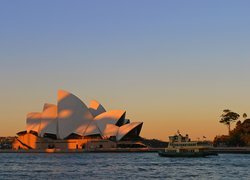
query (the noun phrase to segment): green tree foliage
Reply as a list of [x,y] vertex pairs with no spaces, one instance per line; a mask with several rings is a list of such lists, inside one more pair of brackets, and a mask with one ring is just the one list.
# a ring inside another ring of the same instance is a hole
[[232,122],[236,121],[240,116],[239,114],[232,111],[228,109],[224,109],[226,110],[223,110],[223,114],[220,116],[220,120],[219,122],[224,124],[228,126],[228,129],[230,135],[231,128],[230,127]]

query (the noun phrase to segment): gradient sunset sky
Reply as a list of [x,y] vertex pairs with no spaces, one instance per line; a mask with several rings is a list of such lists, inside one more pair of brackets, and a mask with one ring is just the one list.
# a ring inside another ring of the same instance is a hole
[[88,104],[91,99],[97,99],[107,110],[116,109],[127,110],[127,117],[133,121],[144,121],[141,136],[164,140],[178,130],[184,134],[189,133],[192,138],[207,136],[210,140],[216,135],[227,134],[227,127],[219,123],[219,117],[224,109],[228,108],[240,114],[246,113],[250,115],[250,1],[211,0],[207,1],[193,0],[156,0],[128,0],[124,1],[110,0],[105,1],[101,0],[78,1],[52,0],[33,1],[29,0],[1,0],[0,5],[0,85],[1,89],[0,98],[0,136],[13,135],[17,132],[25,129],[27,112],[41,112],[44,103],[56,103],[58,89],[63,89],[71,92]]

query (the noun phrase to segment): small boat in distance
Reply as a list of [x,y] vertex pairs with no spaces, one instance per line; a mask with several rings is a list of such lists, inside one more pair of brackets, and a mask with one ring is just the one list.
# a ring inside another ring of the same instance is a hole
[[159,156],[166,157],[204,157],[212,155],[219,155],[215,152],[211,151],[213,147],[212,143],[208,141],[191,141],[187,133],[186,136],[182,136],[179,132],[177,134],[173,136],[169,136],[169,142],[168,147],[163,150],[158,152]]

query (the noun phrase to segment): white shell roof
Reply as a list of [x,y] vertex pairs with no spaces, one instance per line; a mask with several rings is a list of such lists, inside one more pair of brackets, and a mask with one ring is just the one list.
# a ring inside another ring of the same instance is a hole
[[79,98],[72,94],[68,92],[62,90],[58,90],[58,120],[59,136],[61,139],[65,138],[72,133],[75,133],[79,135],[83,135],[83,134],[90,123],[93,119],[93,117],[88,108]]
[[41,121],[40,130],[40,134],[38,135],[43,136],[44,134],[45,133],[56,134],[57,136],[57,106],[52,104],[45,104],[44,107],[44,111],[42,112]]
[[91,122],[84,133],[82,134],[85,136],[93,135],[100,134],[101,136],[101,133],[96,124],[95,121],[92,120]]
[[106,112],[106,111],[102,105],[98,102],[95,100],[91,100],[93,101],[90,101],[89,109],[91,113],[93,116],[94,117],[95,117],[105,112]]
[[111,136],[117,136],[117,133],[119,129],[119,127],[115,125],[111,124],[107,124],[105,128],[102,133],[102,136],[108,138]]
[[142,122],[131,122],[133,123],[126,124],[120,127],[119,128],[116,138],[117,141],[121,140],[122,138],[132,130],[142,124]]
[[43,107],[43,111],[44,111],[48,108],[52,106],[56,106],[56,105],[48,103],[45,103]]
[[40,129],[41,117],[42,113],[38,112],[32,112],[34,113],[29,113],[27,114],[26,123],[26,128],[27,132],[30,132],[31,130],[37,132],[39,135]]
[[123,115],[126,112],[122,110],[110,110],[112,111],[108,111],[101,114],[95,117],[94,120],[96,123],[100,131],[103,132],[106,127],[107,124],[111,124],[115,125],[118,121]]

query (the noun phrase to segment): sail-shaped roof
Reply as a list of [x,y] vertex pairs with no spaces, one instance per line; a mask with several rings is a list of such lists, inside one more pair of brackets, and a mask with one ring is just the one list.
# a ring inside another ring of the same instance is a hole
[[42,113],[38,112],[31,112],[33,113],[28,113],[26,119],[26,131],[28,132],[33,131],[38,133],[38,134],[40,133],[40,129],[41,117]]
[[126,124],[120,127],[119,128],[116,138],[117,141],[119,141],[126,135],[131,132],[131,131],[136,129],[137,130],[136,134],[139,135],[141,128],[141,127],[143,123],[141,122],[131,122],[133,123]]
[[40,132],[40,136],[42,136],[43,137],[45,133],[52,134],[58,135],[57,134],[57,128],[58,130],[57,123],[57,106],[52,104],[47,104],[47,102],[44,106],[44,111],[42,112],[41,119]]
[[93,101],[90,101],[89,109],[91,113],[93,116],[94,117],[95,117],[107,111],[105,109],[98,101],[94,100],[91,100]]
[[83,132],[83,136],[100,135],[101,135],[101,133],[98,127],[95,122],[95,121],[92,120],[91,122],[84,133]]
[[90,123],[93,119],[93,117],[88,108],[79,98],[72,94],[68,92],[59,89],[58,94],[58,119],[59,137],[62,139],[66,138],[69,134],[75,133],[79,135],[83,135],[83,134]]
[[105,128],[102,133],[102,136],[105,138],[109,138],[111,136],[117,136],[117,135],[119,128],[118,126],[111,124],[107,124],[105,127]]
[[110,110],[112,111],[108,111],[101,114],[95,117],[94,120],[98,126],[99,129],[102,133],[106,127],[107,124],[111,124],[116,125],[119,120],[124,117],[124,115],[126,112],[122,110]]

